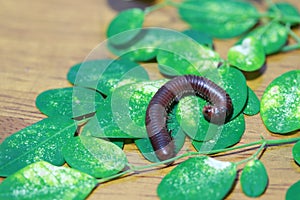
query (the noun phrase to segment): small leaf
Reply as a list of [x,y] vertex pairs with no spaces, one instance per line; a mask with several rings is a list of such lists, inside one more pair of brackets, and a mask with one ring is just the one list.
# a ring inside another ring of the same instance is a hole
[[[116,36],[108,42],[110,42],[115,45],[121,45],[127,42],[128,42],[138,35],[140,32],[139,30],[143,25],[145,14],[143,10],[136,8],[132,8],[134,9],[129,9],[121,12],[111,21],[107,30],[107,37],[109,38],[113,36]],[[125,32],[131,30],[130,33],[124,34],[119,34]]]
[[66,143],[74,134],[77,127],[73,120],[67,118],[57,117],[46,118],[13,134],[6,138],[0,146],[0,176],[7,176],[32,163],[42,160],[49,162],[55,165],[61,165],[65,162],[63,157],[61,153],[62,148]]
[[[265,54],[268,55],[278,52],[286,43],[288,39],[288,29],[284,26],[279,23],[275,22],[273,22],[262,26],[260,26],[256,28],[252,31],[247,34],[245,38],[252,37],[259,41],[262,45],[264,48]],[[238,42],[239,43],[243,42],[242,41],[242,40]]]
[[40,161],[27,166],[5,179],[0,185],[0,199],[50,199],[48,200],[57,199],[85,199],[97,184],[97,180],[94,178],[88,175],[76,170],[64,167],[57,167],[43,161]]
[[223,199],[227,194],[233,186],[236,175],[236,165],[232,163],[219,161],[212,158],[205,156],[197,157],[191,158],[185,161],[173,169],[170,173],[165,176],[159,185],[157,191],[158,195],[161,200],[166,200],[173,199],[171,200],[194,199]]
[[281,22],[286,23],[291,23],[291,25],[295,25],[300,23],[299,20],[300,14],[298,8],[293,5],[287,2],[279,2],[271,5],[271,6],[268,10],[269,13],[272,13],[278,16]]
[[245,115],[241,114],[239,116],[222,126],[216,127],[216,125],[211,125],[208,130],[205,137],[206,141],[200,141],[194,140],[192,141],[192,145],[194,146],[197,151],[204,152],[208,154],[213,150],[222,149],[229,147],[239,142],[241,139],[245,130],[245,123],[244,116]]
[[265,62],[265,56],[264,49],[259,40],[256,39],[252,37],[246,37],[242,42],[242,44],[231,47],[228,53],[228,60],[230,64],[244,71],[253,71],[257,70],[262,67]]
[[248,162],[244,168],[243,169],[240,180],[243,192],[248,196],[251,197],[257,197],[263,194],[267,187],[268,183],[268,177],[267,172],[263,164],[260,160],[253,160],[249,162]]
[[294,146],[292,151],[293,157],[295,161],[299,166],[300,164],[300,142],[297,142]]
[[267,87],[261,99],[261,108],[260,112],[262,120],[269,131],[276,133],[284,134],[300,129],[300,74],[300,70],[293,70],[283,74],[272,81]]
[[299,198],[300,184],[300,180],[298,181],[291,186],[290,187],[287,191],[286,194],[285,199],[288,200],[298,200]]
[[47,90],[37,96],[36,101],[36,105],[39,110],[43,113],[48,116],[55,116],[60,115],[65,116],[70,118],[74,118],[86,115],[95,112],[97,107],[102,104],[103,98],[100,94],[93,90],[77,87],[71,87],[67,88],[63,88]]
[[192,28],[200,31],[205,32],[214,37],[223,38],[229,38],[237,36],[243,33],[248,30],[256,24],[258,20],[258,11],[251,3],[244,1],[229,0],[225,1],[213,0],[186,0],[180,4],[179,9],[179,14],[183,20],[187,22]]
[[71,67],[68,73],[67,78],[71,83],[77,86],[85,87],[95,89],[99,91],[107,96],[111,94],[115,88],[119,87],[126,84],[137,82],[144,80],[149,80],[149,77],[147,71],[137,63],[122,59],[118,60],[102,59],[104,60],[92,60],[77,64]]
[[259,113],[260,109],[260,102],[257,96],[252,89],[248,87],[248,97],[246,106],[243,111],[243,113],[250,116]]
[[204,75],[210,73],[214,70],[217,69],[220,59],[218,54],[212,50],[206,47],[201,45],[190,38],[183,39],[179,39],[175,41],[162,43],[159,47],[161,49],[158,51],[157,60],[159,67],[160,72],[168,76],[173,76],[189,74],[200,75]]
[[90,175],[96,178],[102,178],[110,176],[115,174],[122,170],[125,166],[127,162],[126,156],[122,150],[117,146],[111,142],[96,138],[83,136],[79,136],[73,138],[69,140],[62,150],[65,159],[68,164],[73,168],[77,169]]

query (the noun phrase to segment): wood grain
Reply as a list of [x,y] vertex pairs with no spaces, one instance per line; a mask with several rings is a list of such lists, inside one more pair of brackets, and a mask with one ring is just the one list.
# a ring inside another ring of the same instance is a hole
[[[145,7],[154,1],[88,0],[84,1],[58,0],[47,1],[31,0],[26,1],[6,0],[0,0],[0,75],[1,79],[0,90],[0,141],[15,132],[45,117],[35,108],[35,98],[41,92],[49,89],[70,86],[66,78],[66,73],[72,65],[83,61],[93,48],[105,40],[105,31],[110,21],[120,10],[134,6]],[[173,167],[149,170],[103,184],[94,190],[88,199],[133,199],[146,200],[158,199],[156,195],[156,188],[161,180]],[[288,144],[277,147],[269,147],[261,158],[267,168],[270,179],[267,192],[258,199],[284,199],[287,188],[293,183],[299,180],[300,169],[293,160],[291,153],[292,145]],[[300,50],[277,54],[268,57],[266,66],[262,72],[246,74],[248,84],[260,98],[266,86],[275,78],[286,71],[300,68]],[[154,12],[147,16],[145,27],[156,26],[182,30],[188,27],[178,17],[175,8],[165,8]],[[260,139],[260,134],[267,138],[282,138],[282,136],[269,133],[265,128],[259,115],[251,117],[246,117],[247,127],[246,133],[240,143],[246,143]],[[125,145],[125,151],[130,162],[137,165],[143,165],[148,163],[141,155],[133,144]],[[227,155],[221,154],[217,159],[233,161],[240,160],[252,154],[256,149],[236,152]],[[216,51],[225,59],[228,49],[234,44],[235,39],[228,40],[215,40]],[[238,199],[249,199],[241,191],[238,181],[233,191],[227,198],[231,200]],[[152,79],[162,78],[157,69],[156,64],[143,64],[148,71]],[[261,11],[265,7],[261,0],[255,0],[255,4]],[[193,150],[188,141],[181,152]],[[296,6],[300,9],[300,3],[296,0],[287,0]],[[300,35],[299,26],[295,31]],[[300,136],[299,130],[295,135]]]

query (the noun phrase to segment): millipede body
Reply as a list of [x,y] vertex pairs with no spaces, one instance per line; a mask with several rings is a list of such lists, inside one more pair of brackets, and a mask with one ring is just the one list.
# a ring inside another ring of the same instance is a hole
[[156,93],[151,100],[147,108],[145,121],[146,125],[146,129],[152,145],[159,160],[163,161],[171,158],[175,156],[175,146],[171,136],[171,131],[168,131],[167,124],[166,126],[168,113],[174,104],[179,102],[180,99],[186,96],[192,95],[196,95],[208,101],[208,104],[203,109],[203,114],[206,120],[215,124],[223,124],[231,117],[233,110],[232,101],[227,92],[210,80],[204,77],[193,75],[185,75],[176,77],[164,84]]

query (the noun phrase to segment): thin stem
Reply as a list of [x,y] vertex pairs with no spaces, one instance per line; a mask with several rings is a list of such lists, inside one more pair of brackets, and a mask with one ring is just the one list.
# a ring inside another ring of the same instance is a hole
[[99,184],[102,183],[118,178],[127,174],[133,173],[137,171],[140,171],[151,168],[156,167],[163,164],[170,163],[176,160],[186,157],[194,156],[198,156],[206,154],[213,154],[235,150],[245,148],[252,146],[261,145],[257,152],[250,157],[237,163],[237,164],[241,164],[258,156],[259,154],[263,149],[266,145],[278,145],[287,143],[291,143],[295,142],[300,141],[300,137],[295,137],[297,138],[293,138],[274,140],[267,140],[263,139],[253,142],[229,148],[222,149],[210,151],[196,152],[188,152],[170,159],[163,161],[143,166],[134,166],[130,164],[126,164],[129,168],[129,169],[120,173],[113,175],[112,176],[100,179],[98,181]]
[[251,156],[241,161],[237,162],[236,161],[236,165],[238,165],[251,161],[249,160],[258,159],[258,155],[262,152],[266,145],[266,142],[264,142],[256,152]]
[[149,13],[162,8],[168,5],[169,5],[169,0],[166,0],[162,2],[146,8],[144,12],[145,14],[145,15],[149,14]]

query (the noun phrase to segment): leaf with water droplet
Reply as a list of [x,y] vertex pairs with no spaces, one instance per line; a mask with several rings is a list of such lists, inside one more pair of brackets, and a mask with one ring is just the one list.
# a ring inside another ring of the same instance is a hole
[[248,196],[251,197],[257,197],[263,194],[267,187],[268,183],[268,175],[264,165],[260,160],[253,160],[249,162],[248,162],[242,171],[240,180],[243,192]]
[[[119,13],[110,23],[106,34],[108,38],[114,37],[112,38],[114,39],[109,39],[109,42],[115,45],[121,45],[127,42],[128,42],[134,38],[140,33],[139,29],[142,28],[144,21],[145,15],[144,11],[138,8],[133,8],[131,9],[125,10]],[[126,33],[127,34],[122,34],[122,33]],[[126,32],[129,31],[131,32]]]
[[267,87],[261,99],[260,110],[261,117],[264,123],[268,130],[275,133],[284,134],[300,129],[300,74],[300,70],[293,70],[283,74],[272,81]]
[[18,200],[27,199],[85,199],[97,184],[97,180],[94,178],[86,174],[76,170],[64,167],[57,167],[50,164],[44,161],[39,161],[28,166],[18,171],[1,182],[0,187],[0,199],[20,199]]
[[251,116],[256,114],[259,113],[260,109],[260,102],[257,96],[252,89],[248,87],[248,96],[246,106],[243,111],[244,114]]
[[63,147],[62,152],[64,157],[66,161],[71,167],[79,170],[92,176],[96,178],[102,178],[107,177],[113,175],[117,173],[123,169],[127,163],[127,158],[123,151],[117,146],[111,142],[101,139],[93,137],[79,136],[68,140],[67,144]]
[[209,157],[205,156],[190,158],[177,166],[170,173],[165,176],[159,185],[157,189],[158,196],[162,200],[173,199],[171,200],[194,199],[223,199],[227,194],[233,186],[236,175],[236,165],[232,163],[228,162],[219,161]]
[[42,120],[15,133],[6,138],[0,145],[0,176],[7,176],[32,163],[37,161],[44,160],[52,164],[57,165],[62,165],[65,161],[61,153],[61,149],[66,143],[74,134],[77,128],[77,126],[74,121],[64,117],[50,117]]
[[223,38],[229,38],[237,36],[243,33],[248,30],[256,24],[258,20],[259,14],[256,8],[249,2],[243,1],[229,0],[225,1],[213,0],[184,0],[179,6],[178,12],[181,18],[189,24],[192,28],[200,31],[205,32],[214,37]]
[[67,75],[67,79],[73,84],[77,86],[85,87],[95,89],[108,96],[118,87],[123,85],[137,82],[145,80],[149,80],[149,77],[147,71],[137,63],[127,60],[121,59],[117,60],[105,59],[100,60],[91,60],[79,63],[71,67]]
[[101,105],[103,101],[103,97],[98,93],[94,90],[78,87],[70,87],[64,88],[53,89],[45,91],[38,95],[36,99],[36,105],[39,110],[43,113],[48,116],[55,116],[60,115],[65,116],[71,118],[76,118],[93,113],[95,112],[97,107]]
[[230,48],[229,52],[228,53],[228,60],[230,64],[244,71],[253,71],[257,70],[261,68],[265,62],[266,57],[265,55],[264,48],[259,40],[253,37],[246,37],[242,42],[241,44],[238,44]]
[[300,184],[300,180],[298,181],[291,186],[289,188],[286,193],[285,200],[298,200],[299,198]]
[[298,141],[294,146],[292,151],[293,157],[295,161],[299,166],[300,164],[300,141]]

